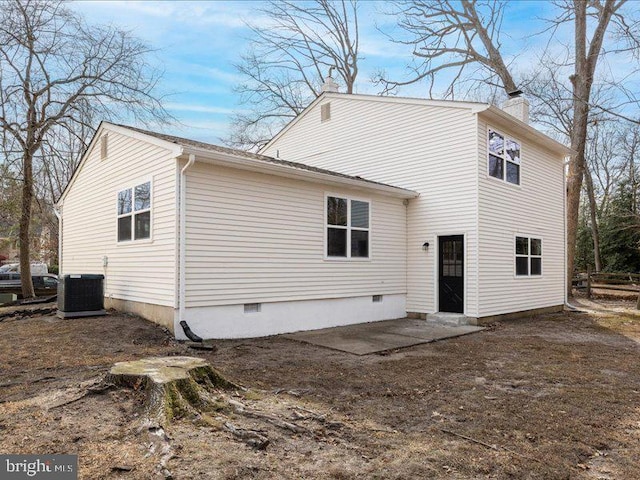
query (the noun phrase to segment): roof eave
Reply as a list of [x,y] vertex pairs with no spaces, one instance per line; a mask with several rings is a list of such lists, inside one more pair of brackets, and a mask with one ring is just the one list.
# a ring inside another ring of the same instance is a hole
[[526,123],[520,120],[501,109],[493,105],[486,104],[472,109],[472,113],[480,115],[492,120],[507,123],[515,130],[523,136],[528,139],[543,145],[547,149],[565,156],[575,156],[576,152],[570,148],[548,136]]
[[214,163],[252,171],[319,183],[343,186],[361,190],[374,191],[383,195],[405,199],[415,198],[419,196],[417,192],[399,187],[372,182],[362,179],[346,177],[308,170],[291,166],[271,163],[238,155],[185,146],[183,153],[206,159],[210,163]]

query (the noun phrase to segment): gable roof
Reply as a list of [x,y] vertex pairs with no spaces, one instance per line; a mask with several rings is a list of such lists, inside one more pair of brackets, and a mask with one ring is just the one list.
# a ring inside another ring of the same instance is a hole
[[234,149],[204,142],[142,129],[136,127],[106,122],[101,122],[75,171],[56,203],[58,205],[62,202],[94,146],[98,137],[103,130],[114,130],[119,133],[137,136],[142,135],[144,139],[151,140],[174,151],[176,157],[191,154],[215,157],[232,166],[240,165],[232,160],[246,160],[242,166],[246,167],[273,166],[267,172],[276,175],[297,177],[306,172],[306,177],[321,180],[336,182],[382,192],[403,198],[413,198],[419,196],[417,192],[399,187],[324,169],[241,150]]
[[466,109],[472,114],[477,114],[496,121],[507,122],[518,134],[551,150],[562,155],[575,155],[574,151],[528,124],[507,113],[498,107],[487,103],[447,100],[438,100],[410,97],[399,97],[362,94],[352,94],[333,92],[323,92],[296,117],[280,130],[260,151],[264,151],[281,137],[304,117],[317,105],[324,100],[333,98],[345,100],[416,105],[445,108]]

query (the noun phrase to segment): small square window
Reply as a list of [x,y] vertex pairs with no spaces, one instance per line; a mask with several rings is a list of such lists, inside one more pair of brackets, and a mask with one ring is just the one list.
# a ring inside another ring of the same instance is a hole
[[370,223],[370,203],[366,201],[330,196],[326,196],[326,257],[356,258],[369,258],[370,253],[369,245],[370,239],[369,235]]
[[488,172],[489,176],[496,178],[515,185],[520,185],[521,177],[520,171],[521,159],[521,147],[520,143],[489,128],[488,133]]
[[517,236],[515,239],[515,274],[518,276],[542,276],[542,240],[538,238],[521,237]]
[[119,191],[117,198],[117,236],[118,242],[146,239],[151,238],[151,182],[147,182]]

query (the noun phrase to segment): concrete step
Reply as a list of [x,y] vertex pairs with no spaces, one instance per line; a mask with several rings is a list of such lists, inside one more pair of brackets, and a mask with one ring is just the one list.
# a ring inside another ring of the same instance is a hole
[[439,313],[427,314],[427,322],[432,323],[451,326],[462,326],[471,325],[471,319],[463,314],[456,313],[442,312],[437,312]]

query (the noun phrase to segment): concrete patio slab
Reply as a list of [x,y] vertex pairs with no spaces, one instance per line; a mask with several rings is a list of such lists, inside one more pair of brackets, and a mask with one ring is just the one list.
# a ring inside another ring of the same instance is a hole
[[464,335],[483,330],[483,327],[465,325],[461,326],[441,325],[427,322],[421,319],[400,319],[330,328],[282,335],[283,337],[358,355],[363,355],[382,352]]

